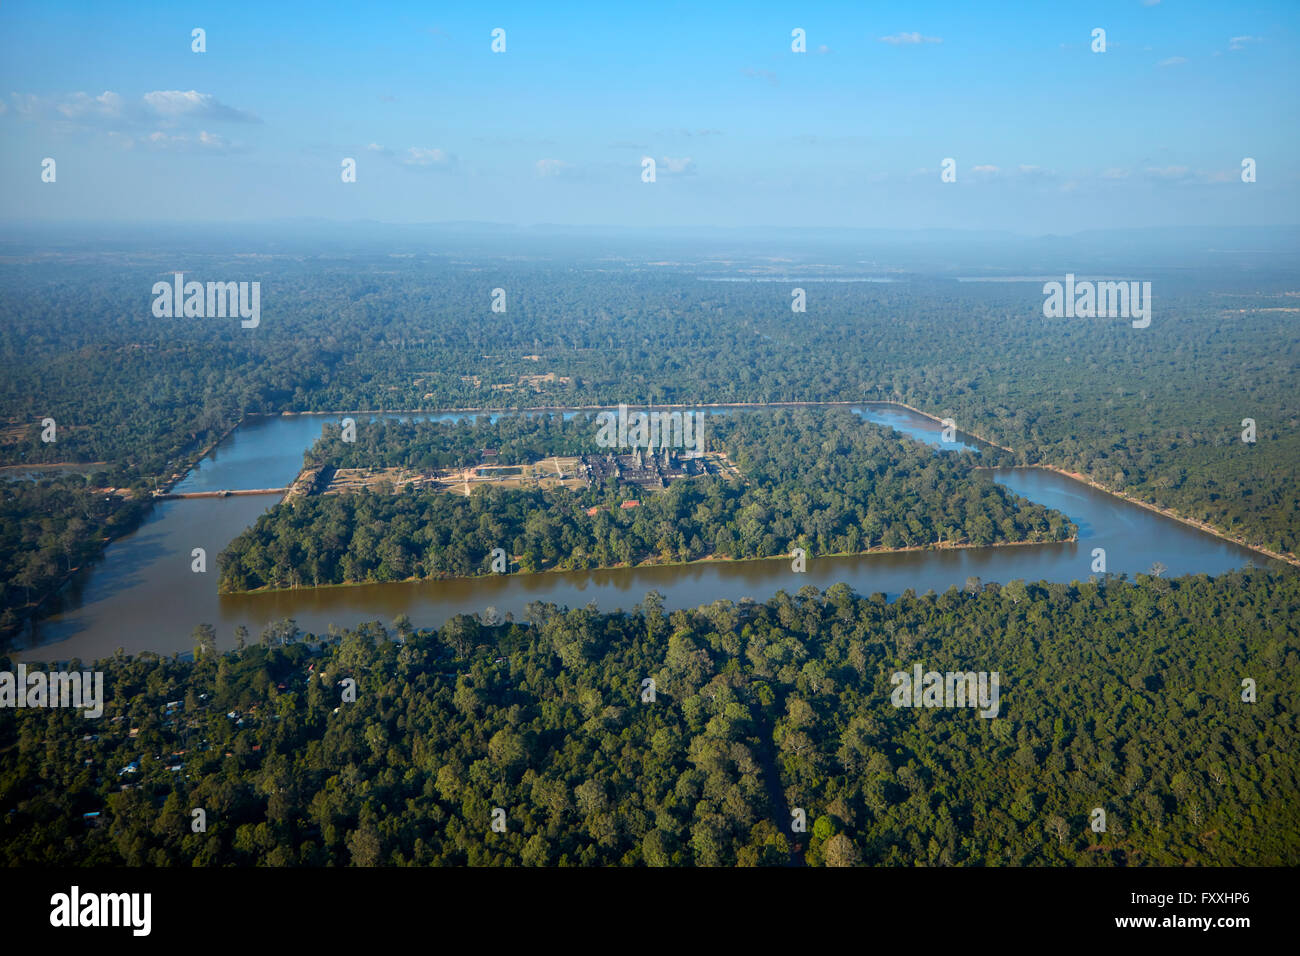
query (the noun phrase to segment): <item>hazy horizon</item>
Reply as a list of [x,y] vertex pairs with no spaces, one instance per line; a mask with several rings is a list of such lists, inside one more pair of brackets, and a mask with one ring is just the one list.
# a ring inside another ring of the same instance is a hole
[[[839,3],[808,11],[765,3],[593,11],[581,3],[536,9],[509,3],[481,12],[392,4],[357,18],[351,10],[233,4],[182,13],[150,1],[123,8],[5,4],[0,10],[0,171],[9,187],[0,196],[0,220],[174,221],[312,219],[331,221],[561,223],[574,227],[851,228],[985,229],[1054,236],[1103,227],[1188,227],[1207,222],[1248,226],[1300,223],[1299,115],[1291,92],[1300,85],[1300,8],[1276,1],[1233,5],[1122,0],[1083,7],[932,2],[879,12]],[[56,161],[56,180],[42,179],[46,159]],[[642,181],[647,158],[655,161],[655,181]],[[356,181],[343,181],[349,159]]]

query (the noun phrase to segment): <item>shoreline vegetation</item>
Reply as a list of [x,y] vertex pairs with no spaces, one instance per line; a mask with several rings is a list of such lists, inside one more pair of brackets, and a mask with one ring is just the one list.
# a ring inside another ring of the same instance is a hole
[[[1144,508],[1225,541],[1300,568],[1300,556],[1278,552],[1207,523],[1180,514],[1174,510],[1150,503],[1125,492],[1112,489],[1084,475],[1047,463],[1009,466],[1043,468],[1080,482],[1095,490]],[[286,411],[275,413],[251,413],[246,417],[262,417],[266,418],[315,415],[500,414],[539,412],[599,411],[617,408],[611,405],[553,406],[416,409],[412,410]],[[852,407],[866,405],[881,405],[901,408],[941,425],[941,418],[898,400],[867,399],[858,401],[792,402],[664,403],[646,407],[669,409],[708,408],[831,407]],[[956,431],[981,443],[1012,454],[1016,453],[1014,449],[991,440],[960,426]]]
[[198,454],[183,471],[173,474],[165,481],[157,485],[154,494],[145,496],[146,500],[159,497],[170,492],[178,484],[184,481],[208,457],[224,442],[240,428],[251,415],[246,414]]
[[[467,581],[488,578],[505,578],[526,575],[587,573],[684,567],[691,567],[708,564],[791,561],[794,555],[788,554],[759,557],[733,558],[713,554],[690,561],[659,561],[649,560],[633,564],[623,563],[593,568],[548,568],[524,572],[495,573],[489,572],[472,575],[442,575],[426,577],[416,576],[390,581],[350,581],[293,587],[265,587],[236,591],[222,591],[222,595],[255,595],[372,586],[421,583],[435,581]],[[892,548],[879,547],[859,552],[843,552],[809,555],[809,559],[869,557],[917,552],[1076,544],[1077,535],[1056,541],[1011,541],[983,544],[943,542],[929,545]],[[517,561],[518,555],[511,555],[511,562]]]
[[[14,608],[18,622],[0,632],[0,649],[9,647],[15,638],[24,639],[30,636],[34,623],[44,615],[44,610],[54,605],[73,583],[105,559],[110,545],[137,532],[151,516],[153,503],[165,500],[173,487],[182,481],[243,424],[249,415],[244,415],[191,459],[182,472],[175,472],[164,481],[156,484],[154,492],[137,495],[133,489],[125,486],[99,489],[95,491],[110,491],[137,510],[120,525],[99,536],[98,552],[60,573],[52,584],[36,599]],[[107,461],[0,465],[0,474],[61,469],[71,473],[89,475],[110,465]]]
[[[423,415],[450,414],[512,414],[538,412],[580,412],[617,410],[618,405],[586,405],[415,409],[383,410],[284,411],[277,413],[249,413],[248,417],[274,418],[279,417],[346,415]],[[688,403],[656,403],[644,405],[648,409],[744,408],[782,408],[853,407],[865,405],[888,405],[902,408],[942,425],[944,420],[898,400],[866,399],[857,401],[819,401]],[[1014,454],[1014,450],[958,426],[957,433],[972,438],[981,443]],[[627,406],[639,410],[644,406]]]
[[[778,557],[789,560],[797,549],[823,556],[943,549],[947,547],[1072,540],[1077,534],[1068,517],[970,473],[974,458],[945,456],[895,430],[869,428],[843,404],[772,410],[773,417],[734,415],[718,420],[716,440],[744,471],[744,487],[715,485],[645,499],[646,517],[611,524],[584,520],[570,505],[591,514],[614,501],[612,478],[599,480],[572,501],[543,488],[529,498],[484,499],[467,511],[439,502],[444,496],[314,497],[289,513],[278,507],[232,541],[221,556],[221,594],[330,585],[481,577],[487,573],[483,555],[503,543],[524,572],[619,569]],[[332,424],[304,458],[307,468],[388,469],[401,462],[437,470],[478,444],[502,447],[502,461],[525,462],[550,453],[571,455],[591,439],[581,416],[560,423],[554,411],[534,420],[510,414],[468,432],[465,420],[444,435],[449,424],[378,425],[355,445],[335,445]]]
[[[317,411],[286,410],[278,413],[249,413],[197,456],[187,470],[160,487],[165,493],[181,482],[249,418],[349,415],[513,414],[535,412],[583,412],[616,409],[616,405],[558,405],[552,406],[409,409],[403,410],[351,410]],[[1095,490],[1143,508],[1225,541],[1299,568],[1300,558],[1280,553],[1202,522],[1105,486],[1082,474],[1044,463],[1016,467],[1041,468],[1080,482]],[[942,426],[943,419],[904,402],[895,400],[870,399],[859,401],[791,402],[664,403],[646,407],[670,409],[704,408],[843,407],[882,405],[903,408]],[[929,546],[911,546],[895,549],[876,548],[863,552],[821,555],[817,557],[843,557],[983,547],[1076,543],[1077,535],[1062,542],[1003,542],[985,545],[961,544],[940,544]],[[718,558],[711,555],[691,562],[644,562],[634,565],[620,564],[585,570],[633,570],[641,568],[686,566],[717,561],[790,559],[787,555],[753,559]],[[342,582],[342,583],[283,588],[266,587],[245,591],[222,591],[223,594],[261,594],[343,587],[353,587],[382,582]],[[435,580],[472,580],[486,575],[469,576],[413,577],[387,583],[413,583]],[[959,427],[958,432],[990,446],[1015,455],[1015,450]],[[544,569],[533,573],[549,573],[574,569]]]
[[[150,503],[167,499],[161,497],[187,478],[212,453],[251,418],[345,415],[513,414],[535,412],[581,412],[609,410],[618,406],[605,405],[557,405],[514,407],[443,408],[396,410],[377,410],[248,412],[193,457],[184,471],[176,472],[157,487],[158,494],[147,494],[135,500]],[[1300,567],[1300,557],[1279,552],[1175,511],[1112,489],[1084,475],[1051,464],[1037,463],[1014,467],[1042,468],[1079,482],[1094,490],[1143,508],[1219,539],[1295,567]],[[698,408],[849,407],[868,405],[891,406],[903,409],[942,425],[941,418],[899,400],[865,399],[860,401],[676,403],[655,404],[653,408],[674,409]],[[21,633],[30,627],[33,618],[51,597],[63,592],[77,576],[98,564],[108,547],[138,530],[148,516],[147,511],[128,527],[104,537],[100,556],[64,573],[58,586],[24,609]],[[986,545],[911,546],[891,551],[882,548],[854,553],[859,556],[914,551],[1056,543],[1052,542],[1005,542]],[[594,570],[611,570],[655,566],[667,567],[733,559],[709,557],[695,561],[663,564],[617,565]],[[1015,455],[1015,450],[960,427],[958,432],[990,446]],[[264,588],[248,591],[222,591],[228,594],[257,594],[307,590],[300,588]],[[316,585],[311,587],[353,587],[375,582],[351,582],[343,584]],[[445,578],[410,578],[405,581],[452,580]],[[99,463],[66,462],[68,466]],[[820,557],[851,556],[837,554]]]
[[1173,511],[1135,497],[1125,492],[1110,489],[1079,473],[1071,472],[1049,464],[1034,464],[1017,467],[1041,468],[1080,482],[1097,491],[1105,493],[1228,542],[1300,568],[1300,557],[1281,553],[1260,545],[1250,543],[1241,537],[1230,534],[1201,521],[1183,516]]

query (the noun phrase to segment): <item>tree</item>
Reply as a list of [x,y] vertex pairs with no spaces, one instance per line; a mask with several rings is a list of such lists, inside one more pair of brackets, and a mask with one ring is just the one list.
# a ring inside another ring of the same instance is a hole
[[535,833],[529,839],[525,845],[521,855],[521,861],[526,866],[541,867],[547,865],[549,857],[549,849],[547,841],[541,833]]
[[860,861],[860,856],[856,847],[847,835],[840,833],[830,838],[826,843],[824,853],[826,867],[843,867],[856,866]]
[[656,829],[648,831],[642,840],[642,852],[647,865],[654,867],[665,867],[671,865],[671,852],[670,847],[674,841],[671,835],[662,830]]
[[523,739],[518,733],[508,729],[502,729],[492,736],[488,745],[489,758],[508,775],[512,774],[526,762],[527,756]]
[[1024,581],[1021,579],[1012,579],[1003,587],[1002,592],[1014,605],[1018,605],[1019,603],[1028,599],[1028,591]]
[[662,626],[664,618],[663,609],[663,594],[653,590],[646,593],[645,597],[639,609],[644,616],[646,624],[647,638],[653,642],[656,633]]
[[478,623],[472,616],[464,614],[457,614],[447,621],[439,632],[439,637],[455,654],[457,658],[464,658],[476,641],[478,633]]
[[194,644],[194,655],[196,660],[206,658],[216,653],[216,641],[215,630],[210,624],[200,624],[195,627],[193,632]]
[[373,867],[379,864],[381,856],[381,845],[378,833],[373,824],[368,821],[347,837],[347,846],[351,856],[352,865],[359,867]]

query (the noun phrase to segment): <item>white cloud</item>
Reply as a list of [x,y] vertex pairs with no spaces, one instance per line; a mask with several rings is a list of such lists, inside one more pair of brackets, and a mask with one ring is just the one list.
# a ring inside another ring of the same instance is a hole
[[695,165],[692,158],[688,157],[677,158],[665,156],[658,160],[658,167],[670,174],[692,174],[695,170]]
[[206,121],[261,123],[260,119],[251,113],[228,106],[211,94],[189,91],[162,90],[147,92],[137,100],[129,100],[114,91],[106,91],[94,96],[82,91],[48,96],[12,93],[11,99],[16,110],[23,117],[37,121],[47,121],[81,127],[95,127],[119,130],[150,128],[160,125],[175,127]]
[[75,121],[91,117],[107,119],[114,119],[122,117],[125,105],[121,96],[111,91],[106,91],[94,98],[83,92],[71,94],[63,100],[53,104],[53,109],[66,119]]
[[1168,67],[1186,64],[1188,62],[1187,58],[1179,56],[1174,56],[1160,61],[1157,65],[1160,67]]
[[1248,44],[1256,42],[1261,42],[1263,38],[1248,35],[1242,36],[1232,37],[1229,42],[1229,50],[1238,51],[1245,49]]
[[1060,176],[1056,170],[1033,164],[1018,164],[1016,174],[1022,181],[1041,184],[1058,180]]
[[236,109],[220,102],[213,95],[194,91],[182,91],[172,90],[147,92],[143,98],[147,107],[160,117],[171,119],[183,117],[239,122],[261,122],[259,118],[250,113]]
[[573,168],[571,164],[562,160],[553,158],[544,158],[537,161],[535,165],[536,173],[539,177],[560,177]]
[[401,161],[404,165],[422,167],[448,168],[456,164],[456,158],[441,148],[431,148],[409,147]]
[[44,97],[33,94],[11,93],[15,109],[19,115],[35,120],[47,119],[88,125],[120,120],[124,110],[123,98],[111,91],[106,91],[95,97],[83,92],[79,92],[57,96]]
[[[242,151],[242,145],[230,141],[221,135],[201,130],[195,135],[173,134],[157,130],[145,137],[144,143],[152,149],[181,152],[202,152],[216,154],[223,154]],[[129,139],[125,145],[133,145]]]
[[32,94],[20,94],[15,92],[10,95],[14,103],[14,107],[18,114],[30,118],[37,118],[42,108],[42,99]]
[[943,43],[942,38],[934,37],[924,36],[918,32],[903,32],[895,35],[879,37],[878,42],[886,43],[892,45],[912,45],[926,43]]

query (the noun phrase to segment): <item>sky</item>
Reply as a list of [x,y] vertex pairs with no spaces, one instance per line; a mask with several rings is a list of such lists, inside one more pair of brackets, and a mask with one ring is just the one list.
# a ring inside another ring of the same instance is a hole
[[[1035,236],[1113,227],[1300,224],[1300,2],[1201,3],[1155,0],[1098,2],[700,3],[151,3],[4,2],[0,10],[0,220],[11,222],[253,222],[284,218],[656,227],[819,227],[997,229]],[[941,163],[952,158],[957,181],[942,182]],[[205,30],[206,52],[193,52],[193,29]],[[1241,181],[1245,158],[1254,159],[1256,182]],[[806,53],[792,51],[794,29],[804,30]],[[356,182],[342,182],[343,162],[356,163]],[[642,182],[646,157],[655,160],[655,182]],[[492,51],[495,29],[504,30],[505,52]],[[1105,52],[1094,52],[1096,29],[1105,30]],[[53,182],[43,181],[46,158],[55,160]]]

